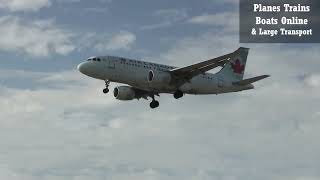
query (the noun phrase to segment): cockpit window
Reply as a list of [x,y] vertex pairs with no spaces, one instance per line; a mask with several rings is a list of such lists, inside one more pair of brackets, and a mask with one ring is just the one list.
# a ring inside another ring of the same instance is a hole
[[99,58],[90,58],[86,61],[99,61],[100,63],[101,59]]

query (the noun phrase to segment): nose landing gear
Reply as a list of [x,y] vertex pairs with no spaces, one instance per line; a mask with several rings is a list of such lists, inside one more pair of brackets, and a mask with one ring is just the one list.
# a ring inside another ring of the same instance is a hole
[[103,93],[106,94],[109,92],[109,87],[110,81],[109,80],[105,80],[105,83],[106,87],[107,88],[103,89]]

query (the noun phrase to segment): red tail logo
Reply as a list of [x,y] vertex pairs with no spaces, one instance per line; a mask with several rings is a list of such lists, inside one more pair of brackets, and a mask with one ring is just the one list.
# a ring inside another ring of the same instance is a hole
[[241,65],[240,60],[238,59],[233,63],[231,63],[231,68],[232,68],[234,73],[241,74],[243,73],[245,66],[246,65]]

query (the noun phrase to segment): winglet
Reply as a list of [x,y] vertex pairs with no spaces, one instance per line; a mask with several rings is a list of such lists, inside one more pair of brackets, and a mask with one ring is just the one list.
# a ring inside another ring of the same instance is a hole
[[238,85],[242,86],[250,84],[266,78],[270,77],[270,75],[263,75],[259,76],[243,80],[231,83],[234,85]]

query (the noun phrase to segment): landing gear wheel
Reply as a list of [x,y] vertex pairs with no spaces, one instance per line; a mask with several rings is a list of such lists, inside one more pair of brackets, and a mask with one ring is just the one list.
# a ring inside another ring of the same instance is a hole
[[109,80],[105,80],[105,84],[106,88],[104,90],[103,88],[103,93],[106,94],[109,92],[109,87],[108,89],[110,82]]
[[150,103],[150,107],[153,109],[159,107],[159,102],[155,100],[154,100]]
[[106,88],[104,90],[103,88],[103,93],[106,94],[110,91],[108,90],[110,89]]
[[179,90],[174,93],[174,97],[175,99],[179,99],[179,98],[183,97],[183,92]]

